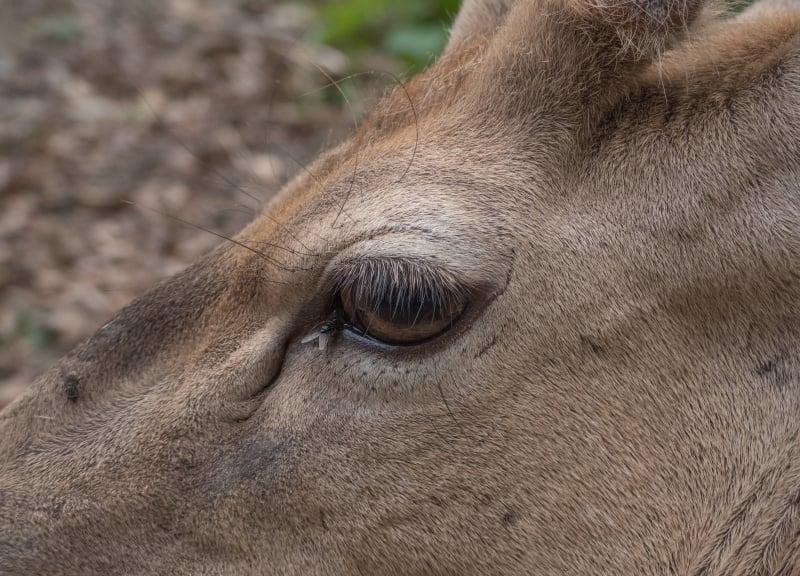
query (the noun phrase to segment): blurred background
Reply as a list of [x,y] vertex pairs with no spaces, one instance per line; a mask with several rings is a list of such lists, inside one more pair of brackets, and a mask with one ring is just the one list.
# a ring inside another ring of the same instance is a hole
[[[251,219],[287,179],[322,150],[352,132],[354,123],[392,83],[386,71],[405,79],[428,64],[442,48],[459,0],[348,0],[333,3],[266,0],[27,0],[0,2],[0,406],[8,402],[49,365],[154,282],[173,274],[221,241],[200,227],[230,236]],[[339,89],[331,86],[326,74],[341,81]],[[184,224],[167,215],[198,225]]]

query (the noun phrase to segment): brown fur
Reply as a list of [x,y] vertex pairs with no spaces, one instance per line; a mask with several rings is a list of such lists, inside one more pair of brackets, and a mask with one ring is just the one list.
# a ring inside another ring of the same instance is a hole
[[[158,286],[99,330],[0,415],[0,568],[2,575],[217,574],[451,574],[599,574],[776,575],[800,573],[800,18],[787,6],[760,5],[734,20],[702,12],[699,0],[466,0],[441,61],[384,100],[353,138],[317,161],[237,238],[252,251],[228,243],[180,275]],[[406,349],[381,348],[340,329],[326,350],[300,341],[330,315],[334,280],[345,265],[357,283],[358,261],[373,258],[415,259],[471,294],[465,316],[438,339]]]

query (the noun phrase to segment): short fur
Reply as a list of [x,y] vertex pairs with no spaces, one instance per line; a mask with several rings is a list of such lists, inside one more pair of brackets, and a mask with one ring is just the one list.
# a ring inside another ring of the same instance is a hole
[[[614,574],[779,575],[800,573],[800,14],[788,5],[761,4],[739,17],[716,16],[692,0],[466,0],[445,53],[429,70],[385,98],[352,139],[328,153],[301,175],[236,239],[252,250],[228,243],[121,312],[0,414],[0,574],[9,575],[217,574],[362,575]],[[336,283],[358,260],[424,262],[425,278],[447,279],[471,298],[465,314],[445,335],[414,347],[392,350],[341,328],[324,351],[301,341],[330,315]]]

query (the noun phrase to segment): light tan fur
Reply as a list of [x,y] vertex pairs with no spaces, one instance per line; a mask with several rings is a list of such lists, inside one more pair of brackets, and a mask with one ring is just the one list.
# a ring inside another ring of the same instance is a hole
[[[800,574],[800,12],[763,4],[736,18],[706,12],[697,0],[466,0],[445,53],[429,70],[386,97],[351,140],[328,153],[297,178],[242,234],[121,312],[0,415],[0,572],[3,576],[144,574],[433,575],[675,574],[696,576]],[[440,337],[406,349],[380,346],[341,327],[323,349],[302,340],[330,316],[336,273],[348,264],[380,259],[415,261],[470,292],[464,316]]]

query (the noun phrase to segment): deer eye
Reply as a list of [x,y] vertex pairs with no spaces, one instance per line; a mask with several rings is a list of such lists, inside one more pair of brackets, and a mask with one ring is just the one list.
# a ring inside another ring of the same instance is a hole
[[467,307],[468,299],[465,291],[457,289],[446,275],[416,266],[384,262],[377,266],[371,266],[340,287],[339,292],[342,319],[355,332],[385,344],[397,346],[406,346],[423,343],[445,333],[457,322]]

